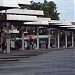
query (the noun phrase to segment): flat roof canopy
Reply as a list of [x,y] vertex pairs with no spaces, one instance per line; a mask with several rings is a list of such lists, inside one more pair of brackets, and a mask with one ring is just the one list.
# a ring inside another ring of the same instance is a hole
[[60,20],[50,20],[49,23],[52,24],[50,23],[55,24],[62,24],[64,22]]
[[56,21],[52,20],[54,21],[49,21],[49,24],[60,26],[62,26],[73,25],[69,22],[62,21],[64,22],[58,21]]
[[[71,22],[67,22],[63,21],[64,22],[57,20],[53,20],[49,21],[49,26],[47,27],[54,28],[65,30],[74,30]],[[69,27],[69,28],[68,29],[68,27]]]
[[27,22],[32,21],[37,21],[37,16],[33,16],[23,15],[19,15],[7,14],[7,16],[5,15],[0,15],[0,21],[22,21],[26,22],[27,20]]
[[18,2],[18,4],[23,5],[31,5],[30,0],[17,0]]
[[49,22],[49,26],[47,27],[54,28],[59,28],[59,26],[66,26],[66,23],[62,22],[64,21],[56,20],[50,20]]
[[68,25],[66,26],[59,26],[61,27],[72,28],[74,28],[75,26],[75,25]]
[[18,0],[11,0],[13,1],[9,0],[0,0],[0,10],[4,10],[14,8],[19,7],[16,1]]
[[2,10],[13,9],[11,8],[15,8],[17,7],[12,7],[0,6],[0,11]]
[[49,26],[47,27],[52,28],[59,28],[59,26],[62,26],[66,24],[61,24],[64,22],[56,20],[52,20],[50,21],[49,22]]
[[37,20],[40,21],[48,21],[48,24],[49,22],[51,19],[51,18],[39,17],[37,17]]
[[48,22],[49,21],[39,21],[37,22],[24,22],[24,24],[29,25],[49,25]]
[[[14,14],[27,15],[44,15],[43,11],[41,10],[33,10],[21,9],[10,9],[6,11],[8,12],[6,13],[10,14]],[[5,13],[5,9],[4,11],[1,11],[1,13]]]
[[31,5],[30,0],[0,0],[0,10],[5,10],[13,8],[19,7],[19,5]]
[[75,30],[75,25],[68,25],[66,26],[59,26],[62,28],[67,28],[69,30]]
[[17,22],[13,22],[12,20],[11,24],[15,26],[45,26],[49,25],[48,21],[46,21],[50,19],[51,18],[46,18],[38,17],[36,21],[32,22],[33,21],[29,22],[31,21],[27,22],[29,21],[25,22],[19,22],[21,23]]
[[73,28],[67,28],[70,29],[74,29],[75,31],[75,27]]
[[49,18],[41,17],[38,17],[36,22],[24,22],[24,25],[33,26],[48,26],[49,25],[48,21],[52,19]]

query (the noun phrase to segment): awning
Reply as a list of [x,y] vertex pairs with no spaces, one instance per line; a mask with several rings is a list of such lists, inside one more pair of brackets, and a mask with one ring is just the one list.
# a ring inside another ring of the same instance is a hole
[[35,35],[26,35],[25,38],[32,39],[36,39]]

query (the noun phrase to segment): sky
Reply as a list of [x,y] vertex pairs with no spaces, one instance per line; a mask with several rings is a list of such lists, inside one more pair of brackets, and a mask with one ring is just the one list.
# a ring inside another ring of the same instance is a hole
[[[56,5],[57,9],[57,11],[61,14],[59,15],[60,19],[60,20],[67,21],[71,22],[69,21],[74,22],[75,22],[75,0],[46,0],[49,1],[54,1]],[[43,0],[32,0],[35,2],[41,2],[41,3],[45,1]]]

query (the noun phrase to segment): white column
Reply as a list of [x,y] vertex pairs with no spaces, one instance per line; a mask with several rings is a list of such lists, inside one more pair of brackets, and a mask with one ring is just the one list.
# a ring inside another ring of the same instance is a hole
[[12,25],[11,24],[11,29],[14,30],[14,26]]
[[37,26],[37,49],[39,49],[39,28]]
[[58,30],[58,48],[60,48],[60,30]]
[[[4,33],[1,33],[1,45],[3,41],[3,39]],[[1,52],[2,50],[2,46],[1,47]]]
[[65,47],[67,47],[67,33],[69,32],[65,31]]
[[3,34],[5,33],[1,33],[1,44],[3,41]]
[[7,53],[10,53],[10,38],[9,27],[10,23],[6,23],[7,27],[6,39],[7,47]]
[[24,32],[22,30],[22,50],[24,50]]
[[72,47],[74,47],[74,33],[72,31]]
[[16,50],[16,34],[14,34],[14,47]]
[[55,48],[56,46],[56,37],[55,39]]
[[[10,38],[6,38],[7,48],[7,53],[10,53]],[[10,34],[5,34],[8,36],[10,36]]]
[[50,48],[50,37],[51,39],[50,34],[50,28],[48,28],[48,48]]
[[[9,29],[10,23],[6,23],[7,28],[6,39],[7,49],[7,53],[10,53],[10,36]],[[6,17],[7,19],[7,10],[5,10]]]

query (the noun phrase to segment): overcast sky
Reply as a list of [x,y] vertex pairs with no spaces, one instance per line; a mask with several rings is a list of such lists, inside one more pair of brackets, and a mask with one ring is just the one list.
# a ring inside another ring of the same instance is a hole
[[[56,5],[57,3],[57,9],[60,14],[59,16],[61,20],[70,21],[75,21],[75,0],[46,0],[49,1],[54,1],[55,3]],[[44,2],[44,0],[34,0],[32,1],[39,2]]]

